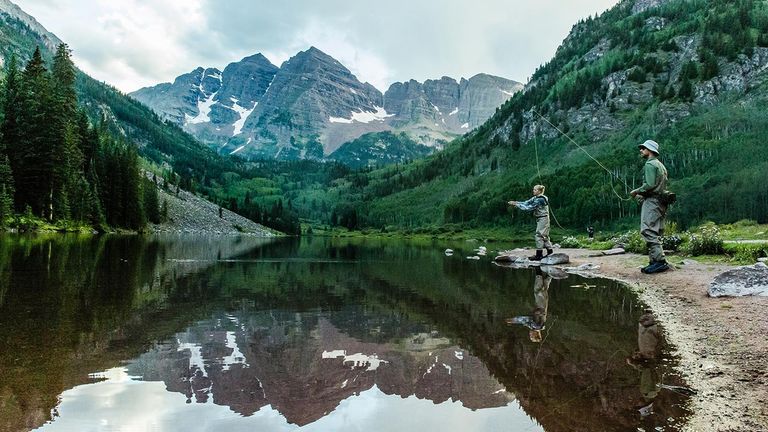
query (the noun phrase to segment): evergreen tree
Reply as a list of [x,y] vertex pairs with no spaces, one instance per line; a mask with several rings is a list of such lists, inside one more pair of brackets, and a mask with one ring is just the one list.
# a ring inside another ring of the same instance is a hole
[[16,209],[23,209],[29,206],[34,214],[52,218],[53,165],[52,150],[53,133],[49,122],[51,105],[50,94],[50,77],[45,67],[39,48],[38,47],[22,73],[18,122],[19,133],[15,140],[9,142],[8,152],[15,179],[16,191]]
[[82,173],[82,154],[80,150],[80,141],[77,126],[78,113],[77,108],[77,98],[75,90],[75,68],[70,56],[70,51],[65,44],[60,44],[53,59],[52,72],[52,116],[50,120],[53,136],[53,144],[52,158],[54,163],[52,171],[53,185],[52,189],[54,214],[57,218],[68,218],[70,209],[69,203],[70,197],[75,194],[82,195],[82,191],[77,190],[84,180]]
[[13,178],[12,178],[10,165],[7,156],[4,155],[0,147],[0,228],[5,227],[5,220],[13,214],[13,196],[14,192],[13,187]]
[[153,181],[146,177],[142,177],[142,183],[143,205],[147,220],[155,224],[161,223],[161,215],[157,187]]
[[[3,194],[0,198],[0,207],[6,205],[9,198],[13,203],[14,191],[14,185],[10,160],[8,156],[10,150],[14,150],[16,145],[20,140],[19,134],[20,100],[20,80],[16,57],[12,54],[7,67],[5,81],[0,94],[0,105],[3,115],[0,125],[0,188],[4,189]],[[13,210],[0,208],[0,210],[4,210],[6,215]]]

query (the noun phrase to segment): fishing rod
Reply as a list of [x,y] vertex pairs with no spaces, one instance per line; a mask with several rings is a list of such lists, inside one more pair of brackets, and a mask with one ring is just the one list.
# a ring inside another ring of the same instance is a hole
[[[541,183],[543,183],[540,167],[539,162],[538,152],[538,148],[535,137],[534,139],[534,145],[536,162],[539,181]],[[550,205],[549,210],[549,211],[558,227],[564,230],[566,229],[561,225],[557,219],[553,209]]]
[[[620,201],[631,201],[631,198],[622,197],[616,190],[613,184],[613,178],[615,177],[624,183],[625,188],[629,189],[629,186],[624,179],[622,179],[617,175],[612,172],[573,139],[563,131],[551,122],[544,116],[535,109],[531,108],[532,111],[553,128],[582,151],[608,173],[611,180],[610,185],[613,192]],[[537,157],[537,169],[538,167],[538,155]],[[537,146],[536,142],[534,139],[534,145]]]

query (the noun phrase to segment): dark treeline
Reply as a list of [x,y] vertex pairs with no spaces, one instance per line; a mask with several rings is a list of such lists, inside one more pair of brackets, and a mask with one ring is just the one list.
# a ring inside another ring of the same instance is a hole
[[66,44],[58,46],[49,71],[38,48],[21,71],[14,56],[10,59],[0,96],[0,225],[13,212],[40,217],[52,223],[67,223],[86,224],[101,229],[111,226],[139,230],[147,223],[144,200],[157,200],[156,188],[143,189],[136,147],[117,134],[110,133],[107,120],[103,120],[97,125],[92,125],[86,113],[79,108],[75,85],[76,71]]

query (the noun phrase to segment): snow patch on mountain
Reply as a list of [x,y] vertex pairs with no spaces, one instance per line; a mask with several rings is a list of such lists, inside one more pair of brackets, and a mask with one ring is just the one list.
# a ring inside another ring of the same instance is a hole
[[198,102],[198,115],[194,117],[185,114],[185,124],[194,124],[205,123],[210,122],[210,114],[212,107],[215,103],[214,98],[217,93],[213,93],[204,100]]
[[258,104],[257,101],[251,109],[240,106],[237,102],[233,100],[233,105],[232,109],[239,114],[240,118],[232,124],[234,128],[232,136],[236,136],[242,133],[243,127],[247,119],[255,109]]
[[376,106],[373,107],[377,110],[374,112],[367,111],[357,112],[353,111],[350,118],[329,117],[329,122],[334,123],[343,123],[350,124],[354,122],[367,123],[374,121],[384,121],[386,118],[394,116],[394,114],[388,114],[384,108]]

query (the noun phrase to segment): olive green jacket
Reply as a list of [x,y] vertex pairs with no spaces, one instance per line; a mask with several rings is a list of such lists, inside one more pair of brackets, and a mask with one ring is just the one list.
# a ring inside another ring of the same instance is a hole
[[644,166],[644,183],[638,188],[633,191],[638,194],[646,197],[653,196],[661,192],[666,190],[668,179],[668,172],[664,165],[656,157],[652,156],[647,159],[647,160]]

